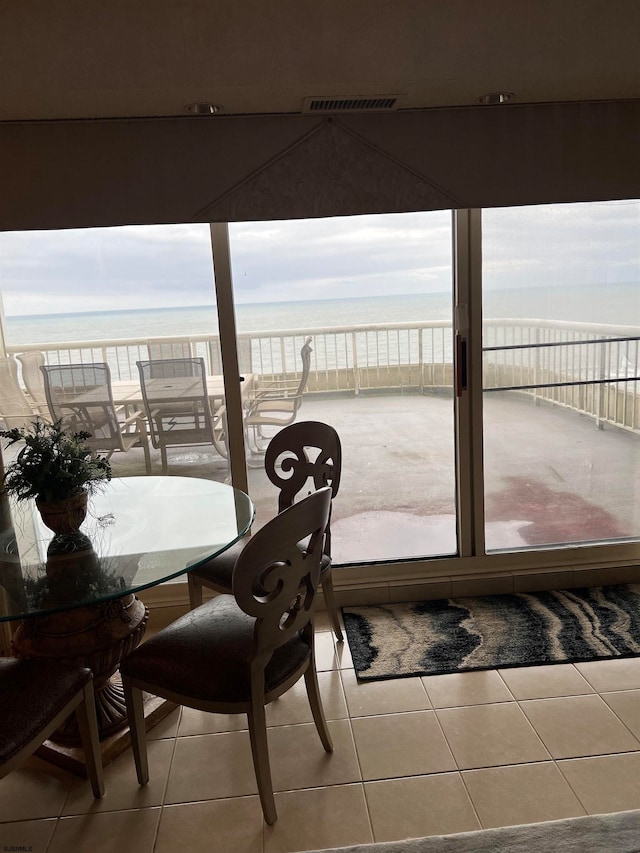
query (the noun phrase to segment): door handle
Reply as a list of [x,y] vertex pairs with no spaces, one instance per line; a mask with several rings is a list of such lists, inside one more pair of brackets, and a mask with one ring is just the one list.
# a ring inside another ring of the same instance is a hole
[[467,391],[468,379],[467,352],[467,338],[458,333],[456,336],[456,396],[461,397],[463,391]]

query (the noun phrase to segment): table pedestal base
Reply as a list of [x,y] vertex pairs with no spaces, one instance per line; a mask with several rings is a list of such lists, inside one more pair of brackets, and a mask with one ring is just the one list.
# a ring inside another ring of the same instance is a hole
[[[143,637],[148,619],[148,609],[135,595],[130,594],[120,598],[106,601],[96,605],[24,620],[17,629],[13,638],[13,646],[16,657],[65,660],[88,667],[92,670],[100,741],[105,740],[128,726],[122,685],[118,677],[113,678],[123,657],[138,646]],[[74,714],[54,734],[50,740],[76,748],[81,743]]]

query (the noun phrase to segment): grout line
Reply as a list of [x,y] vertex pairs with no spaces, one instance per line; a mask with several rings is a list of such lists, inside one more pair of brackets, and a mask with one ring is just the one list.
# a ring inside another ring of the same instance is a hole
[[[603,697],[602,694],[598,694],[604,703],[607,708],[619,721],[627,730],[631,735],[638,743],[640,750],[640,739],[638,736],[630,727],[606,701]],[[608,691],[611,692],[616,692],[614,691]],[[640,690],[639,693],[640,696]]]
[[[485,829],[484,825],[472,796],[466,784],[464,773],[460,769],[457,771],[466,794],[471,804],[474,813],[481,829]],[[455,755],[454,758],[455,761]]]
[[371,814],[369,800],[368,802],[367,789],[365,784],[363,780],[361,783],[363,791],[364,800],[371,837],[374,843],[378,841],[376,837],[374,832],[372,819]]

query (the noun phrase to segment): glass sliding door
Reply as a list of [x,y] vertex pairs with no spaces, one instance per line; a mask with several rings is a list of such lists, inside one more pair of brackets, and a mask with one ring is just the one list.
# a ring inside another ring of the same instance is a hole
[[558,205],[482,211],[483,281],[483,381],[485,526],[487,551],[626,541],[640,537],[640,201]]
[[[343,469],[340,493],[334,504],[332,528],[335,563],[373,562],[456,554],[456,531],[452,341],[452,254],[451,215],[448,211],[397,215],[344,217],[331,219],[232,224],[229,230],[240,370],[255,379],[256,385],[285,380],[294,386],[302,375],[302,349],[307,341],[312,349],[308,382],[295,420],[321,420],[336,426],[343,444]],[[274,429],[259,430],[246,424],[250,492],[257,505],[258,526],[273,514],[277,495],[264,474],[262,451]]]

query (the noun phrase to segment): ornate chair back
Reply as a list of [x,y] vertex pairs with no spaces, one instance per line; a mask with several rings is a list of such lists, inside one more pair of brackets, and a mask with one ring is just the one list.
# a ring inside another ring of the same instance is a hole
[[256,666],[264,667],[277,649],[310,624],[320,575],[324,539],[330,511],[331,489],[325,486],[279,514],[249,540],[236,561],[232,579],[233,593],[238,604],[245,613],[256,618],[254,645]]
[[[265,470],[270,481],[279,489],[278,506],[279,512],[293,505],[296,499],[306,488],[309,492],[330,485],[332,498],[338,494],[340,482],[342,457],[340,438],[336,430],[327,423],[312,421],[302,421],[285,427],[272,438],[265,453]],[[331,532],[328,524],[324,551],[326,555],[331,555]]]

